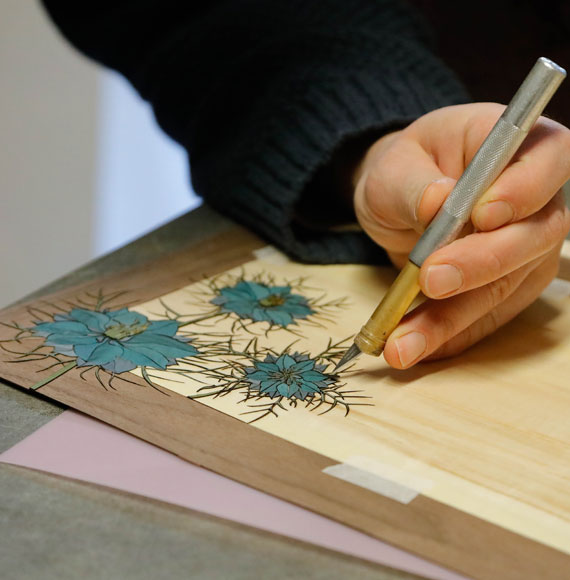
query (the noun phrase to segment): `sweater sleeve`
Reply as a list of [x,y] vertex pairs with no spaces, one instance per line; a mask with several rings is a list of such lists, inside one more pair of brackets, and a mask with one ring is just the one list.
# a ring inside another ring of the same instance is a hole
[[[202,3],[174,0],[42,0],[55,23],[75,46],[92,58],[124,74],[143,98],[151,103],[160,126],[188,150],[194,188],[210,205],[245,225],[301,261],[381,263],[386,256],[363,232],[323,226],[318,207],[337,208],[333,193],[322,186],[328,180],[320,178],[348,144],[401,127],[432,109],[467,101],[466,93],[452,72],[429,51],[429,34],[418,17],[402,0],[214,0]],[[308,197],[319,203],[304,204],[315,212],[298,212],[302,200]]]

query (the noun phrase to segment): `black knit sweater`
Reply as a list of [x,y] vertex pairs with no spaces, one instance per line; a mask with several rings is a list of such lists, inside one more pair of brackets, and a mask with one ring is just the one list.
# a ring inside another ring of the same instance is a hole
[[251,228],[298,259],[313,262],[382,262],[385,254],[361,232],[346,232],[331,228],[331,215],[339,222],[352,220],[350,209],[343,207],[332,175],[336,176],[345,151],[354,150],[389,130],[403,126],[430,110],[468,100],[455,76],[429,50],[429,33],[409,5],[396,0],[219,0],[198,3],[180,0],[43,0],[52,18],[69,40],[85,54],[122,73],[153,107],[160,126],[189,151],[194,189],[214,208]]

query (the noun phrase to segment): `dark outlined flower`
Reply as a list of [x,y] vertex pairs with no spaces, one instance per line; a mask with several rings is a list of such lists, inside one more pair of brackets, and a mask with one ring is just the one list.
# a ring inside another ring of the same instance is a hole
[[212,299],[211,303],[221,306],[221,312],[234,313],[242,319],[249,319],[256,322],[266,321],[273,325],[285,327],[291,324],[296,324],[295,319],[305,319],[314,312],[303,295],[291,293],[291,286],[274,286],[242,280],[233,286],[228,286],[218,289],[219,295]]
[[264,395],[271,398],[282,397],[289,399],[310,400],[338,381],[335,377],[323,372],[326,368],[327,364],[318,364],[306,355],[295,352],[278,356],[268,354],[263,361],[254,361],[253,367],[245,367],[245,379],[249,384],[250,391],[258,391],[260,395]]
[[39,322],[31,329],[32,335],[46,337],[45,345],[52,347],[55,353],[77,358],[77,366],[96,366],[113,373],[120,373],[140,367],[149,367],[164,370],[168,366],[176,363],[176,359],[195,355],[199,352],[183,338],[175,336],[180,324],[173,320],[149,321],[144,315],[126,309],[97,311],[74,307],[69,313],[54,315],[53,322]]

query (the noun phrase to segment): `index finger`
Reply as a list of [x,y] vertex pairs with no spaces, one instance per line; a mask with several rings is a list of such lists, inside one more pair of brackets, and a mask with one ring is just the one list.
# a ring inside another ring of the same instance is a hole
[[484,231],[495,229],[503,225],[523,219],[535,213],[545,206],[549,201],[570,178],[570,130],[562,125],[542,116],[535,125],[510,164],[478,202],[472,213],[472,220],[477,229]]

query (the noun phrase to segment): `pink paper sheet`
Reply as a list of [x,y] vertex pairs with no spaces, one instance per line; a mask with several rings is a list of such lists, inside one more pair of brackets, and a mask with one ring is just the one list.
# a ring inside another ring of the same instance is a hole
[[67,411],[1,455],[2,462],[28,467],[76,479],[95,483],[174,504],[269,531],[438,580],[460,580],[465,578],[326,518],[191,464],[165,451],[98,421],[73,411]]

